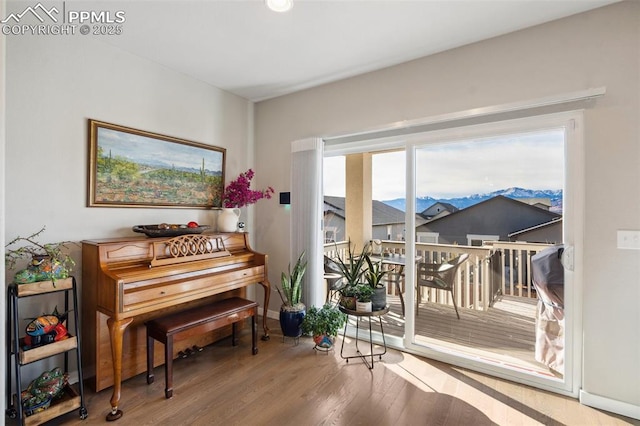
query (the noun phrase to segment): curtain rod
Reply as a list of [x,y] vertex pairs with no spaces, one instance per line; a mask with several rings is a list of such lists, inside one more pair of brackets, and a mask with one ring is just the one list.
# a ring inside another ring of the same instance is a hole
[[606,92],[606,87],[599,87],[536,99],[496,105],[487,107],[473,108],[468,110],[444,114],[412,120],[405,120],[373,128],[359,132],[323,137],[324,143],[330,145],[339,143],[344,140],[366,139],[378,133],[387,133],[396,130],[404,130],[416,127],[421,127],[436,124],[479,117],[525,110],[589,100],[603,96]]

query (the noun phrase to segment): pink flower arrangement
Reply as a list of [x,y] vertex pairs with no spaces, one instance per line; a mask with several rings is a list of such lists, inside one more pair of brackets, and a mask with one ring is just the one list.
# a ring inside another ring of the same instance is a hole
[[248,171],[239,175],[238,178],[230,182],[226,187],[224,191],[223,202],[223,207],[228,208],[238,208],[255,203],[259,200],[265,198],[270,199],[275,190],[271,187],[269,187],[265,190],[251,190],[250,187],[251,180],[254,176],[254,171],[250,168]]

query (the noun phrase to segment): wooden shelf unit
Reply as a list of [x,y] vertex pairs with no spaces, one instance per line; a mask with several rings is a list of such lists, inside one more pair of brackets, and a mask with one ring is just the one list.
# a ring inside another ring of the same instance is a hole
[[[8,299],[6,340],[7,352],[6,415],[11,418],[17,418],[20,424],[29,425],[38,425],[79,408],[80,419],[86,419],[88,415],[84,401],[83,380],[80,348],[78,302],[75,277],[70,277],[65,279],[24,284],[9,284],[8,289]],[[19,320],[19,302],[21,298],[41,296],[57,292],[65,292],[65,312],[69,312],[69,299],[71,295],[73,303],[73,331],[74,335],[70,334],[66,339],[25,350],[24,339],[20,337]],[[68,354],[71,350],[76,353],[78,372],[78,378],[77,391],[73,386],[66,385],[61,396],[52,401],[50,406],[46,409],[27,416],[21,402],[21,367],[53,356],[62,355],[64,359],[64,370],[68,373]],[[12,382],[12,366],[15,373],[15,383]]]

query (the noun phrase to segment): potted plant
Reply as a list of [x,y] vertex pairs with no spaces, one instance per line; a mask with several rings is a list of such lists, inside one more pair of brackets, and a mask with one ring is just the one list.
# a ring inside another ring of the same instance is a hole
[[264,190],[251,190],[250,185],[255,173],[251,168],[245,172],[240,174],[237,178],[229,183],[224,189],[221,212],[219,214],[217,220],[217,227],[219,232],[236,232],[240,215],[240,208],[249,205],[253,204],[263,198],[270,199],[275,190],[271,186]]
[[[41,281],[53,281],[55,287],[55,280],[67,278],[75,265],[75,262],[69,253],[69,245],[72,243],[68,241],[53,243],[41,243],[37,241],[38,237],[44,232],[45,227],[27,237],[17,237],[8,243],[5,247],[5,264],[7,268],[11,270],[16,268],[20,260],[29,259],[29,264],[26,269],[19,270],[14,277],[14,283],[23,284]],[[19,246],[16,248],[10,248],[14,246]]]
[[288,266],[288,274],[282,271],[281,278],[281,282],[282,292],[279,288],[277,290],[283,302],[280,309],[280,324],[284,336],[297,338],[301,336],[302,332],[301,326],[302,321],[305,316],[306,306],[301,302],[302,292],[302,282],[307,266],[307,262],[303,260],[306,252],[302,252],[298,258],[292,270],[290,263]]
[[358,297],[357,290],[357,284],[346,284],[339,290],[340,294],[340,302],[339,300],[340,305],[349,310],[356,310],[357,295]]
[[360,254],[356,255],[352,248],[349,240],[348,249],[346,261],[339,257],[336,262],[345,280],[345,284],[341,290],[340,289],[341,297],[340,304],[346,308],[351,310],[355,309],[355,300],[350,298],[357,297],[356,288],[362,281],[363,274],[365,273],[366,255],[368,249],[368,245],[365,246]]
[[355,290],[357,295],[356,311],[361,312],[372,312],[372,296],[374,293],[374,289],[367,283],[361,283],[357,285]]
[[364,274],[367,284],[373,289],[373,293],[371,297],[372,307],[373,311],[384,309],[386,306],[386,287],[382,281],[382,279],[388,271],[382,269],[382,262],[374,262],[368,254],[364,256],[368,267]]
[[346,315],[341,312],[337,306],[327,303],[321,309],[314,306],[310,307],[302,322],[302,329],[303,333],[312,335],[315,343],[315,347],[325,350],[332,348],[339,330],[343,327],[346,321]]

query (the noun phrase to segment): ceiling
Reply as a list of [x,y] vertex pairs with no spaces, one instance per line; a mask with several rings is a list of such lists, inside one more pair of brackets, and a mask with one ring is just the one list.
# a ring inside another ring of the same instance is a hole
[[401,63],[613,3],[620,0],[424,0],[420,1],[310,0],[295,0],[294,7],[289,13],[278,13],[268,10],[262,0],[156,1],[126,1],[112,0],[101,3],[105,10],[123,10],[127,16],[119,36],[98,36],[100,40],[245,98],[256,102]]

